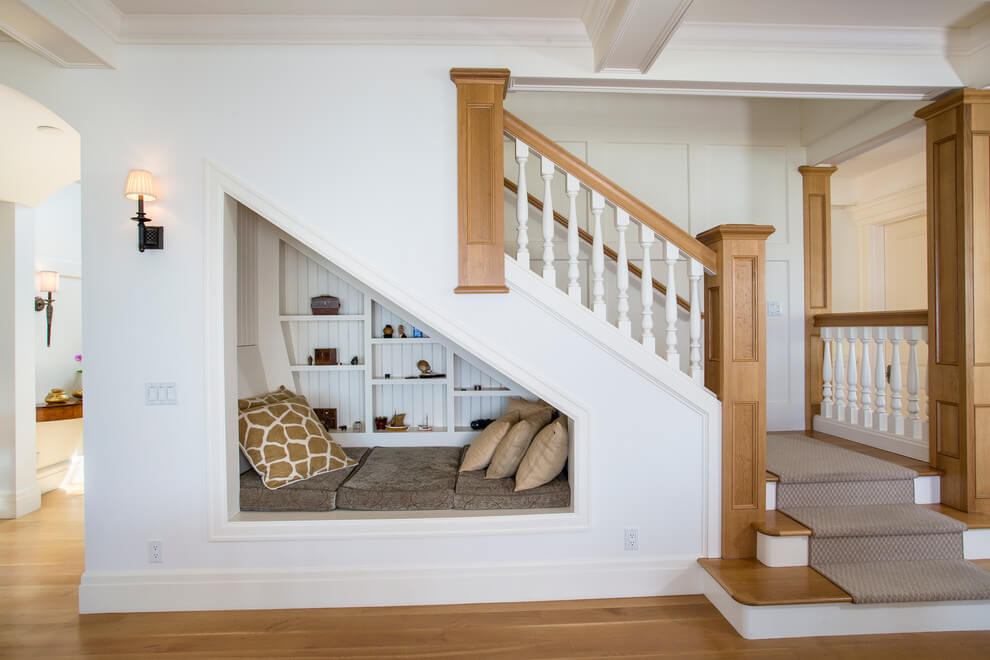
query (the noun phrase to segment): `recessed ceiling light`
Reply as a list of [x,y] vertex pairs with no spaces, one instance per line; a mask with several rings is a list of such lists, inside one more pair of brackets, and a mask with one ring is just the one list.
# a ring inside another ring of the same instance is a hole
[[59,135],[63,133],[62,129],[54,126],[46,125],[40,125],[35,128],[40,132],[49,135]]

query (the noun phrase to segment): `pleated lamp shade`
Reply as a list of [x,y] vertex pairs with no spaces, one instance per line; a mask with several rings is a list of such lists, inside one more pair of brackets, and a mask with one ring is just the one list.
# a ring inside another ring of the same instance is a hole
[[40,271],[38,274],[39,288],[41,292],[52,293],[57,291],[59,283],[59,273],[54,271]]
[[152,174],[145,170],[130,170],[128,177],[125,192],[125,197],[132,200],[138,200],[142,195],[145,201],[155,201],[156,197],[153,184]]

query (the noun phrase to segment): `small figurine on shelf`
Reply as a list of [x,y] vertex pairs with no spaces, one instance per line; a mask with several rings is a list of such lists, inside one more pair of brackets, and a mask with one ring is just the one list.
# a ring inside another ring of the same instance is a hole
[[384,431],[388,420],[388,418],[384,416],[378,416],[374,418],[375,425],[375,429],[380,431]]
[[398,337],[401,338],[406,338],[405,330],[404,325],[400,324],[398,327]]
[[348,431],[347,430],[347,425],[342,425],[339,427],[339,431],[344,432]]
[[432,431],[432,425],[431,427],[429,421],[429,417],[427,414],[425,423],[420,425],[419,428],[420,431]]
[[308,356],[307,358],[307,362],[309,366],[312,366],[313,364],[313,358],[312,356]]
[[383,332],[383,338],[388,339],[392,338],[394,331],[391,325],[389,324],[384,327]]
[[414,337],[412,338],[422,338],[423,334],[421,330],[415,327],[413,327],[412,332],[413,332],[412,336]]
[[364,432],[363,431],[363,422],[359,420],[360,421],[355,421],[352,426],[353,432],[358,433]]
[[359,359],[357,355],[353,356],[350,362],[351,365],[358,365],[359,363]]

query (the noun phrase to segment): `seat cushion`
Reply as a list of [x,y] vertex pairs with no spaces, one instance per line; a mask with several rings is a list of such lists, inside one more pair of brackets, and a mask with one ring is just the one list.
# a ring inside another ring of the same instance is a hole
[[459,473],[454,496],[454,508],[466,510],[529,509],[566,507],[570,506],[570,489],[565,470],[548,483],[515,493],[515,481],[513,477],[498,479],[486,479],[484,470]]
[[374,447],[349,480],[337,491],[336,508],[372,511],[394,511],[450,509],[452,505],[461,451],[461,447]]
[[[329,472],[274,490],[265,487],[256,471],[251,470],[240,475],[240,511],[282,512],[289,511],[333,511],[336,507],[336,494],[339,487],[357,469],[357,465]],[[368,447],[348,447],[343,449],[349,459],[359,462],[368,453]]]

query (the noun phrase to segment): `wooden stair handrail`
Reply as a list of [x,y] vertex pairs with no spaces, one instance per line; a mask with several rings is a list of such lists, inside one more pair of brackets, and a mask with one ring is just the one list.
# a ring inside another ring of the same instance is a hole
[[[529,204],[542,212],[543,208],[543,203],[531,194],[527,194]],[[631,261],[627,261],[628,270],[642,280],[642,270]],[[593,244],[593,236],[579,227],[578,232],[580,239],[589,244]],[[553,217],[556,222],[567,229],[569,220],[554,210]],[[654,278],[652,280],[654,289],[665,296],[667,291],[666,286]],[[518,186],[506,177],[503,185],[514,194],[518,194]],[[618,260],[618,253],[607,246],[603,246],[604,254],[614,261]],[[678,295],[677,300],[678,305],[686,311],[690,311],[690,303]]]
[[714,251],[608,178],[508,111],[504,111],[503,126],[505,132],[519,139],[540,154],[546,156],[564,171],[574,176],[584,184],[624,210],[663,238],[673,241],[679,249],[698,261],[711,273],[715,273],[716,255]]
[[929,311],[925,309],[917,310],[899,310],[872,312],[831,313],[814,315],[814,327],[883,327],[906,326],[928,326],[929,318]]

